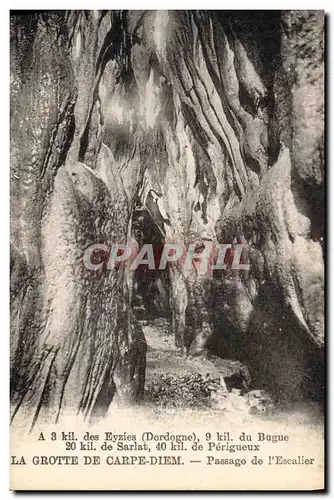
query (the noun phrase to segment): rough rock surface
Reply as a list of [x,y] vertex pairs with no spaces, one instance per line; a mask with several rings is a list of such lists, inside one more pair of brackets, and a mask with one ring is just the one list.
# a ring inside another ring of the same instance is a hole
[[[89,271],[81,264],[84,251],[91,243],[137,242],[133,224],[139,206],[151,216],[161,243],[172,242],[203,249],[215,243],[249,243],[250,271],[202,271],[171,265],[159,286],[168,283],[173,330],[177,344],[194,356],[209,352],[246,362],[257,385],[296,398],[322,390],[322,350],[324,341],[323,254],[324,125],[323,120],[323,14],[319,11],[250,12],[224,11],[52,11],[11,17],[11,385],[13,417],[29,408],[32,425],[41,414],[57,420],[62,413],[73,409],[89,418],[106,410],[115,394],[127,400],[136,399],[143,391],[146,348],[144,336],[129,307],[133,291],[133,278],[122,269]],[[140,229],[147,240],[146,225]]]

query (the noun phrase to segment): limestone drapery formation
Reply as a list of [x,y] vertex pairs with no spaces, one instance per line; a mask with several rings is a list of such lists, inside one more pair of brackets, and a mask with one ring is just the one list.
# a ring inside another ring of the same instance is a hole
[[210,244],[248,241],[250,270],[200,273],[185,270],[182,264],[169,267],[168,277],[172,327],[178,343],[193,356],[211,351],[247,362],[255,378],[277,392],[297,397],[303,392],[318,391],[321,384],[324,328],[323,311],[323,185],[324,181],[323,66],[323,13],[316,11],[253,12],[223,11],[54,11],[11,15],[11,386],[13,418],[28,408],[32,424],[45,413],[56,421],[68,408],[87,417],[105,410],[116,395],[133,401],[143,390],[146,346],[144,336],[130,308],[134,277],[122,269],[89,271],[82,264],[83,251],[92,243],[138,242],[133,228],[140,206],[152,220],[160,241],[204,248]]

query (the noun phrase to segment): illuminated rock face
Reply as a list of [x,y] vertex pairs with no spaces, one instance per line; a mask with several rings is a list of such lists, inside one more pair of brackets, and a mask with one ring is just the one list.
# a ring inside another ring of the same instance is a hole
[[213,243],[249,242],[250,270],[198,274],[196,270],[186,271],[182,265],[171,267],[168,274],[173,331],[193,355],[206,353],[208,349],[248,362],[254,377],[277,391],[298,398],[306,389],[319,390],[324,327],[323,318],[323,15],[318,12],[302,12],[114,11],[75,11],[11,17],[11,189],[12,397],[14,413],[30,406],[32,422],[46,411],[57,417],[74,408],[85,416],[103,412],[115,395],[131,400],[142,394],[145,365],[145,341],[129,307],[133,278],[121,270],[91,272],[82,266],[82,253],[92,243],[136,242],[132,227],[137,206],[144,206],[155,223],[161,241],[204,247]]

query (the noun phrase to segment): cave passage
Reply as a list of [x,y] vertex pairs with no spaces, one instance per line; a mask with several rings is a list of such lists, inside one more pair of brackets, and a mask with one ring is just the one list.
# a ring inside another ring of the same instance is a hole
[[[149,395],[154,404],[214,406],[225,410],[233,398],[250,412],[269,413],[278,401],[323,402],[324,376],[324,17],[322,11],[133,11],[129,10],[97,11],[11,11],[10,22],[10,136],[11,144],[10,179],[11,407],[12,421],[26,420],[32,429],[38,420],[56,422],[69,411],[89,421],[92,415],[105,414],[116,400],[128,406]],[[248,244],[249,269],[218,271],[187,268],[181,261],[159,272],[142,265],[132,274],[124,267],[88,269],[83,257],[90,245],[126,243],[137,250],[148,243],[153,245],[155,262],[159,261],[165,242],[206,251],[211,245],[240,242]]]
[[151,244],[153,249],[155,265],[155,269],[149,269],[148,265],[139,265],[134,272],[133,281],[133,292],[131,305],[138,319],[146,319],[160,317],[171,319],[171,310],[169,302],[169,284],[168,271],[158,269],[164,244],[164,237],[161,228],[158,224],[152,217],[146,207],[141,207],[134,210],[132,228],[132,233],[140,248],[146,244]]

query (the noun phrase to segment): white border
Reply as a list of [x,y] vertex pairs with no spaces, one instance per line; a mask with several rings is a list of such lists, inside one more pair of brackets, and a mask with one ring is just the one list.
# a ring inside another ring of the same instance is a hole
[[[11,2],[3,1],[0,8],[1,66],[1,131],[0,135],[1,147],[0,212],[2,229],[0,250],[1,254],[1,330],[1,341],[0,350],[2,357],[0,365],[1,369],[0,400],[2,404],[1,418],[0,487],[1,498],[7,498],[14,493],[8,491],[9,479],[9,394],[8,390],[9,384],[9,278],[8,274],[9,258],[9,98],[9,9],[29,9],[26,2],[16,0]],[[213,0],[207,0],[203,3],[196,0],[170,0],[166,2],[160,1],[158,5],[149,0],[138,2],[131,0],[119,2],[101,1],[94,5],[86,0],[67,2],[63,0],[58,0],[56,7],[44,0],[35,0],[32,9],[90,9],[95,8],[108,9],[112,8],[141,9],[214,9],[252,10],[323,9],[330,18],[333,11],[333,2],[328,0],[324,1],[295,0],[276,2],[266,0],[250,2],[239,0],[228,2]],[[327,180],[328,184],[327,241],[327,264],[329,272],[327,278],[327,290],[329,295],[327,305],[328,315],[334,310],[334,294],[329,292],[334,288],[334,271],[330,261],[330,254],[334,247],[334,228],[333,205],[331,201],[334,191],[334,175],[328,175]],[[333,37],[328,28],[327,49],[328,79],[327,126],[333,122],[333,108],[330,104],[329,97],[333,92]],[[333,372],[331,365],[333,341],[328,344],[327,362],[330,378],[326,383],[333,388]],[[327,134],[327,172],[329,172],[334,140],[328,129]],[[327,472],[327,478],[330,489],[332,491],[333,463],[331,459]],[[327,438],[328,452],[333,450],[333,436],[328,433]],[[223,493],[225,498],[238,498],[240,495]],[[330,415],[333,415],[333,399],[329,398]],[[209,494],[191,495],[195,498],[206,498]],[[174,500],[184,497],[180,494],[172,493]],[[329,336],[332,323],[328,322],[327,339]],[[96,493],[87,494],[87,498],[96,498]],[[39,499],[47,498],[47,494],[38,494]],[[295,495],[281,493],[286,499]],[[329,431],[330,418],[328,413],[327,431]],[[298,495],[299,498],[308,497],[307,493]],[[62,493],[63,497],[70,498],[70,494]],[[121,494],[123,498],[132,494]],[[313,498],[322,495],[314,493]],[[328,25],[332,24],[332,20],[328,19]],[[326,390],[329,397],[331,392]],[[262,499],[268,495],[261,495]]]

